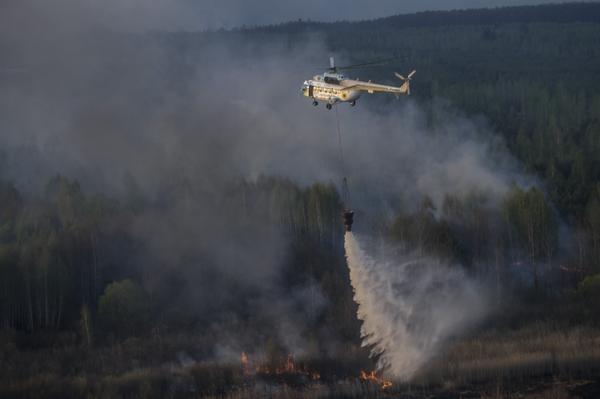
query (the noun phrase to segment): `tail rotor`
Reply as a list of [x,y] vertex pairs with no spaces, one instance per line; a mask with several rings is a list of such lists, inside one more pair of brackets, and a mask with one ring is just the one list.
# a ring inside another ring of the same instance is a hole
[[410,95],[410,81],[415,74],[416,74],[416,70],[414,70],[408,74],[407,77],[405,77],[396,72],[394,73],[396,77],[405,82],[402,86],[406,86],[406,91],[407,95]]

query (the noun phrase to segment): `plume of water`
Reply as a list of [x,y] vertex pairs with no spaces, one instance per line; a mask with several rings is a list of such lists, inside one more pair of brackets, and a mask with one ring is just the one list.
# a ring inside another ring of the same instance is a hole
[[401,380],[409,380],[433,356],[438,352],[445,341],[458,334],[482,316],[485,308],[482,292],[475,283],[458,267],[450,267],[432,258],[414,256],[409,254],[403,255],[372,257],[366,254],[353,233],[347,232],[345,238],[345,248],[355,300],[358,305],[358,317],[362,322],[361,333],[363,346],[371,348],[371,355],[377,357],[377,367],[393,378]]

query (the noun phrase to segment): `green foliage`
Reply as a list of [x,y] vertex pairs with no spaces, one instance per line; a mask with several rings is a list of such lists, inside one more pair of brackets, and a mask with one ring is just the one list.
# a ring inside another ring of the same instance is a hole
[[126,279],[121,281],[110,283],[105,289],[104,293],[100,298],[98,304],[99,321],[106,330],[112,332],[123,335],[139,334],[145,326],[147,327],[150,317],[151,308],[149,302],[148,296],[141,287],[130,279]]
[[0,282],[3,286],[0,295],[3,299],[0,308],[0,319],[3,326],[31,331],[42,329],[59,329],[78,323],[82,304],[90,304],[94,307],[101,288],[98,283],[103,270],[97,255],[99,246],[103,244],[99,238],[104,224],[110,222],[102,209],[109,209],[109,204],[86,198],[76,182],[57,175],[47,184],[45,197],[38,200],[22,199],[14,187],[4,184],[0,185],[0,199],[10,211],[0,223]]
[[578,286],[578,293],[582,295],[587,302],[594,303],[600,302],[600,274],[590,276],[586,277]]
[[558,243],[558,229],[554,214],[541,191],[535,187],[525,190],[514,187],[505,199],[503,205],[503,211],[508,230],[509,239],[511,248],[519,248],[528,254],[529,263],[533,268],[534,286],[538,288],[540,276],[538,270],[538,264],[543,259],[547,262],[551,262]]
[[557,224],[552,210],[541,191],[535,187],[525,190],[514,186],[510,194],[505,198],[503,206],[504,216],[514,235],[515,244],[519,243],[523,243],[529,252],[532,262],[535,262],[543,253],[551,256],[553,252],[547,253],[547,251],[552,251],[556,246],[557,240]]
[[434,213],[435,209],[432,202],[429,198],[425,198],[417,211],[411,214],[402,214],[396,217],[389,229],[389,233],[392,238],[406,246],[422,253],[439,256],[443,259],[450,260],[460,260],[462,256],[458,243],[447,221],[436,217]]
[[[0,241],[0,319],[2,328],[34,332],[48,329],[77,331],[84,346],[100,343],[112,334],[122,337],[147,334],[151,331],[178,331],[236,320],[254,333],[264,331],[261,339],[277,341],[277,328],[260,317],[248,318],[248,301],[256,301],[256,293],[221,275],[199,270],[197,262],[208,263],[215,261],[197,249],[191,262],[183,256],[173,258],[167,265],[139,267],[139,242],[132,237],[129,223],[157,210],[151,203],[137,203],[135,212],[111,199],[100,196],[87,197],[77,182],[58,176],[49,181],[44,198],[20,200],[3,232],[4,241]],[[318,343],[320,334],[335,335],[342,341],[355,342],[359,329],[343,254],[343,229],[340,222],[341,202],[333,184],[317,184],[302,188],[287,179],[262,176],[254,182],[245,181],[227,182],[228,190],[222,205],[237,224],[237,231],[246,246],[259,238],[245,232],[273,234],[287,243],[280,283],[283,291],[310,287],[314,301],[299,310],[295,316],[304,327],[300,334]],[[212,288],[202,282],[212,280],[215,287],[229,286],[235,294],[226,303],[210,304],[214,313],[198,311],[198,294],[209,295],[198,291]],[[143,289],[133,281],[144,282]]]

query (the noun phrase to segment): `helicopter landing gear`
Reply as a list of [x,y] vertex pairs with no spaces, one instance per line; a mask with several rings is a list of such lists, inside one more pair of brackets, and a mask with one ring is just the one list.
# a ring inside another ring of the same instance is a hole
[[327,109],[330,110],[332,109],[332,105],[329,103],[327,103],[326,106]]
[[356,104],[356,101],[354,100],[350,102],[350,104],[353,108]]
[[313,103],[313,106],[318,106],[318,102],[317,101],[313,101],[312,105]]

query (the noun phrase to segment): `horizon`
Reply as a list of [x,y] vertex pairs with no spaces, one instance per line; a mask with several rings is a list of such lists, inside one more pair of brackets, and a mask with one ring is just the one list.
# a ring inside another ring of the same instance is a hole
[[321,22],[326,23],[346,21],[365,21],[400,15],[408,15],[421,12],[478,9],[490,9],[504,7],[546,5],[572,3],[592,3],[596,1],[516,0],[429,0],[421,1],[411,0],[400,2],[393,0],[380,0],[375,3],[364,0],[334,0],[327,2],[316,0],[307,0],[301,3],[295,1],[277,0],[260,0],[250,3],[240,0],[228,0],[222,1],[160,0],[149,2],[142,0],[132,0],[124,1],[110,0],[101,4],[93,3],[81,3],[74,0],[59,0],[50,4],[40,4],[32,0],[4,4],[3,15],[6,19],[4,26],[18,20],[30,20],[28,26],[37,26],[40,21],[64,20],[66,14],[70,25],[93,26],[128,32],[167,31],[206,31],[275,25],[299,21]]

